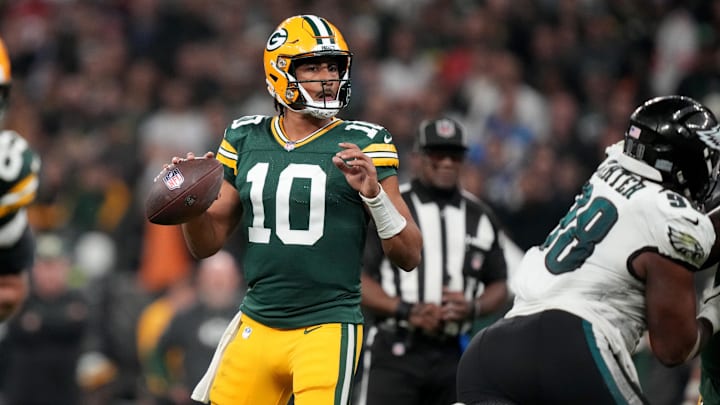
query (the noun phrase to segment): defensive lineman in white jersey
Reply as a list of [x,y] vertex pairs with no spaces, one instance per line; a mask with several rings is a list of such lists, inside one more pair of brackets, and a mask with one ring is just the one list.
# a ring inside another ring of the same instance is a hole
[[649,332],[653,353],[665,364],[671,366],[690,359],[718,327],[717,302],[710,302],[697,321],[693,272],[705,267],[717,237],[712,223],[700,208],[717,176],[720,153],[720,127],[711,112],[691,98],[670,96],[647,101],[633,113],[624,141],[607,149],[608,155],[577,196],[574,204],[541,246],[529,249],[513,279],[512,287],[516,295],[513,307],[504,318],[474,338],[459,367],[458,385],[459,397],[466,404],[544,403],[645,404],[631,356],[645,331]]

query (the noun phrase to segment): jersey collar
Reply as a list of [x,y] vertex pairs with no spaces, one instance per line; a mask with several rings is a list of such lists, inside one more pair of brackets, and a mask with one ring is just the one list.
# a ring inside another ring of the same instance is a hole
[[623,153],[623,142],[619,142],[606,148],[606,153],[608,158],[616,160],[622,167],[630,171],[650,180],[661,183],[663,180],[662,175],[658,170],[643,162],[635,159]]
[[283,120],[281,116],[276,116],[272,118],[271,127],[271,131],[276,141],[288,152],[293,150],[298,147],[302,146],[321,136],[329,131],[333,128],[342,123],[342,119],[334,118],[329,123],[313,132],[302,139],[294,141],[289,139],[285,134]]

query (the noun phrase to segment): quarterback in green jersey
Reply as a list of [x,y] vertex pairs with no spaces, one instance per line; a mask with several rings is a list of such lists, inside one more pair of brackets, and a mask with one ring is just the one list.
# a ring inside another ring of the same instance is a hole
[[266,82],[279,112],[278,116],[247,116],[236,119],[227,127],[216,157],[224,166],[224,181],[218,198],[204,214],[181,225],[189,248],[194,257],[206,257],[218,251],[237,228],[248,240],[242,268],[249,288],[238,314],[228,327],[205,377],[194,390],[193,399],[218,405],[285,404],[293,394],[296,405],[348,405],[363,334],[360,285],[361,259],[369,220],[374,221],[386,254],[399,269],[413,270],[421,260],[422,236],[399,192],[397,176],[398,154],[390,133],[379,125],[357,121],[344,121],[335,116],[349,102],[351,54],[339,30],[325,19],[311,14],[286,18],[269,37],[264,54]]

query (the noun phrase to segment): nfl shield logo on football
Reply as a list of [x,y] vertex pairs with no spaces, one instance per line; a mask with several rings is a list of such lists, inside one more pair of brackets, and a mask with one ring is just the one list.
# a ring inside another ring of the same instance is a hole
[[180,169],[174,168],[164,175],[163,181],[166,186],[169,190],[173,190],[181,187],[184,181],[184,177],[179,170]]

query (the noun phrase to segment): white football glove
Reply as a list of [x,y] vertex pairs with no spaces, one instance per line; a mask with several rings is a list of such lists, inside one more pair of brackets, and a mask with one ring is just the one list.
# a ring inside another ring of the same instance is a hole
[[720,283],[717,282],[720,281],[720,270],[717,272],[713,284],[704,291],[702,297],[700,304],[700,310],[697,317],[701,317],[706,319],[711,323],[713,330],[713,334],[719,331],[720,327]]

